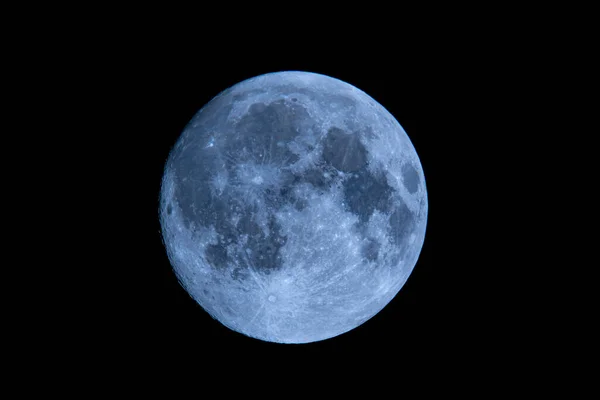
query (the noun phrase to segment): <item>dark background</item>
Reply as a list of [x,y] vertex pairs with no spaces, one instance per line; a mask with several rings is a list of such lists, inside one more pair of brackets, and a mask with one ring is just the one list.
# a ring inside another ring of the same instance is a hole
[[[485,375],[499,378],[492,391],[510,382],[515,369],[528,381],[535,361],[551,359],[562,337],[550,342],[548,333],[570,330],[553,312],[573,309],[564,305],[548,306],[548,299],[562,303],[564,284],[545,285],[543,278],[551,275],[561,280],[571,274],[572,261],[561,263],[559,271],[549,272],[555,248],[537,232],[540,226],[555,239],[571,236],[555,225],[583,211],[566,209],[563,202],[569,181],[554,183],[564,151],[549,151],[544,143],[567,144],[571,128],[554,137],[541,124],[554,124],[554,114],[539,97],[555,98],[554,78],[547,69],[557,63],[554,38],[548,39],[549,56],[533,62],[547,33],[523,24],[535,35],[507,40],[514,27],[510,19],[498,18],[496,25],[484,14],[460,22],[441,11],[437,16],[447,24],[440,27],[430,12],[412,15],[377,5],[359,5],[356,16],[326,15],[322,9],[295,3],[263,12],[259,19],[228,3],[218,13],[199,2],[196,9],[170,19],[163,8],[101,9],[52,9],[61,19],[38,8],[24,12],[24,22],[7,27],[6,43],[16,54],[6,54],[5,89],[14,86],[16,93],[5,96],[12,105],[25,106],[5,136],[23,140],[25,145],[3,147],[9,163],[5,175],[8,198],[25,209],[21,214],[12,206],[4,209],[8,217],[32,217],[14,237],[26,246],[18,251],[8,244],[5,271],[29,271],[34,264],[42,271],[30,277],[2,281],[20,293],[5,303],[19,314],[19,322],[5,328],[24,327],[23,345],[6,341],[23,362],[28,387],[31,367],[43,363],[42,373],[55,372],[71,384],[73,376],[59,372],[61,362],[79,375],[105,377],[117,369],[127,378],[148,370],[198,371],[202,385],[219,375],[235,386],[239,377],[250,376],[261,389],[275,372],[286,372],[299,367],[309,379],[343,369],[395,375],[388,383],[403,385],[408,379],[397,370],[416,370],[425,386],[446,390],[429,377],[460,378],[466,387]],[[333,76],[359,87],[388,109],[405,128],[422,161],[429,195],[429,215],[424,247],[413,274],[393,301],[366,324],[335,338],[307,345],[279,345],[251,339],[227,329],[204,312],[176,282],[161,242],[158,215],[158,199],[163,166],[172,145],[193,115],[218,92],[254,75],[283,70],[304,70]],[[549,329],[534,329],[543,314],[551,315]],[[541,187],[553,192],[541,200],[532,195]],[[19,357],[28,348],[34,349],[32,358]],[[26,177],[10,181],[16,170]],[[357,382],[343,379],[351,391]],[[21,304],[39,313],[19,310]],[[540,153],[553,160],[542,163]],[[552,294],[538,295],[540,287]],[[379,385],[383,380],[360,382]]]
[[[490,292],[497,286],[488,270],[500,262],[488,250],[493,239],[482,226],[494,222],[484,202],[494,195],[489,183],[495,178],[477,162],[485,158],[486,141],[473,135],[463,119],[476,111],[463,105],[460,77],[424,62],[416,52],[404,51],[377,52],[367,43],[348,50],[332,46],[316,50],[310,42],[290,50],[275,45],[262,47],[242,46],[233,52],[215,48],[148,41],[130,41],[104,51],[110,58],[91,53],[80,64],[93,65],[82,89],[96,99],[84,104],[86,118],[95,134],[89,178],[82,185],[99,201],[96,210],[99,238],[86,253],[91,256],[93,293],[84,285],[78,285],[83,294],[74,306],[82,319],[75,332],[87,332],[81,346],[83,358],[109,357],[113,365],[127,365],[136,368],[158,365],[201,362],[198,368],[211,370],[259,359],[278,365],[316,363],[324,368],[365,366],[385,360],[395,360],[426,369],[433,363],[450,365],[458,359],[474,362],[492,357],[504,348],[501,332],[505,332]],[[325,74],[345,81],[366,92],[393,114],[407,132],[422,162],[429,196],[429,213],[424,247],[412,274],[400,292],[383,310],[358,328],[332,339],[303,345],[286,345],[263,342],[232,331],[210,317],[180,286],[173,272],[161,240],[158,210],[160,183],[166,158],[182,130],[198,110],[220,92],[241,81],[260,74],[285,70],[301,70]]]
[[[507,9],[511,17],[504,19],[499,9],[477,15],[457,9],[462,21],[442,12],[411,14],[378,5],[358,4],[356,16],[344,15],[350,4],[327,17],[324,8],[292,3],[262,10],[257,17],[228,2],[220,12],[200,3],[176,16],[168,16],[165,7],[59,9],[24,6],[22,23],[9,12],[5,38],[5,98],[20,112],[6,111],[18,124],[6,130],[4,152],[9,163],[3,178],[10,203],[5,216],[16,217],[22,231],[5,230],[24,246],[20,250],[7,243],[5,270],[31,275],[2,281],[7,288],[18,291],[4,303],[20,317],[3,327],[25,340],[6,343],[22,364],[27,388],[36,386],[29,372],[37,366],[44,376],[59,377],[70,385],[85,374],[107,380],[116,369],[127,379],[149,370],[199,371],[197,381],[210,385],[213,377],[224,377],[234,387],[240,377],[249,376],[260,389],[271,383],[271,374],[283,372],[297,384],[341,370],[392,374],[395,391],[409,380],[397,370],[415,370],[424,386],[446,390],[433,377],[446,376],[468,387],[485,375],[498,378],[490,390],[510,386],[517,373],[527,382],[542,363],[556,357],[555,348],[574,341],[555,334],[574,329],[555,313],[577,311],[566,302],[565,282],[546,284],[548,275],[560,281],[569,277],[577,263],[554,260],[566,236],[581,237],[557,227],[562,221],[579,220],[585,209],[564,207],[565,196],[580,200],[579,191],[556,179],[568,143],[581,144],[569,136],[580,128],[563,127],[557,136],[549,129],[560,116],[554,79],[563,76],[571,87],[571,75],[551,69],[561,64],[554,45],[572,42],[530,26],[541,18]],[[278,345],[247,338],[226,328],[206,314],[177,283],[161,243],[157,200],[164,163],[172,145],[193,115],[217,93],[248,77],[281,70],[305,70],[330,75],[359,87],[388,109],[405,128],[422,161],[429,195],[429,214],[425,243],[414,271],[396,298],[369,322],[339,337],[307,345]],[[353,390],[357,383],[382,385],[383,379],[354,381],[330,379]],[[530,36],[522,36],[511,19],[518,15]],[[541,189],[550,193],[541,199],[535,194]],[[21,139],[25,144],[12,145],[10,139]],[[291,369],[301,368],[302,375],[291,374]],[[561,149],[549,150],[548,141]],[[153,382],[141,374],[146,386]],[[549,324],[538,324],[547,315]]]

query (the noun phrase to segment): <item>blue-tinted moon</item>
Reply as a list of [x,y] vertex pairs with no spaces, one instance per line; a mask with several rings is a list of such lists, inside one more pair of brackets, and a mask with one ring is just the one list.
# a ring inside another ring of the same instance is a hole
[[390,302],[406,282],[418,259],[425,236],[428,207],[426,186],[422,167],[415,149],[403,128],[386,109],[361,90],[335,78],[307,72],[290,71],[262,75],[239,83],[219,94],[196,114],[181,134],[166,162],[160,196],[160,219],[165,247],[175,273],[183,287],[211,316],[232,330],[260,340],[284,343],[307,343],[331,338],[353,329],[371,318]]

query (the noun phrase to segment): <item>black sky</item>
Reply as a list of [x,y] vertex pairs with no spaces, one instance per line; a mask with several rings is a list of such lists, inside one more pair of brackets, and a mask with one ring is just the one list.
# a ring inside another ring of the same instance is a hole
[[[200,359],[215,362],[261,358],[309,360],[313,357],[341,365],[345,361],[374,362],[382,357],[424,364],[429,360],[468,354],[479,358],[479,351],[496,351],[495,334],[488,316],[495,311],[486,306],[486,292],[494,285],[485,269],[497,263],[486,251],[488,245],[477,214],[489,218],[480,202],[491,193],[475,185],[487,176],[472,160],[481,157],[474,138],[458,122],[472,111],[463,108],[456,90],[462,85],[452,76],[440,75],[415,52],[401,51],[376,52],[367,45],[349,51],[335,48],[325,50],[302,46],[295,51],[265,45],[255,53],[252,48],[222,50],[203,47],[202,42],[180,46],[148,41],[142,43],[130,42],[108,50],[109,58],[91,55],[82,64],[96,63],[81,90],[99,94],[86,110],[95,117],[98,146],[94,154],[109,149],[90,173],[96,178],[90,185],[100,203],[98,214],[103,228],[99,251],[95,250],[100,295],[87,294],[81,305],[83,314],[94,315],[83,329],[93,333],[86,344],[100,353],[107,351],[116,359],[139,365],[165,359],[176,363]],[[336,338],[305,345],[279,345],[245,337],[214,321],[179,285],[169,263],[161,239],[158,218],[158,197],[164,164],[172,145],[195,113],[221,91],[241,81],[260,74],[286,70],[300,70],[330,75],[360,88],[389,110],[405,129],[417,151],[424,169],[429,199],[429,215],[424,246],[414,270],[404,287],[390,304],[365,324]]]

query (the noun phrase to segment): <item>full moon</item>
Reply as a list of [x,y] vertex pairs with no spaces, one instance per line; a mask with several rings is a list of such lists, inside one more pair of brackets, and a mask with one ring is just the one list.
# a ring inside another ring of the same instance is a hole
[[358,88],[332,77],[308,72],[286,71],[257,76],[239,83],[217,95],[192,118],[173,147],[166,162],[161,187],[159,213],[163,240],[169,260],[180,283],[194,300],[215,319],[232,330],[260,340],[282,343],[305,343],[329,339],[354,329],[378,313],[395,297],[407,280],[417,261],[424,241],[428,208],[427,194],[422,166],[415,149],[403,128],[383,106]]

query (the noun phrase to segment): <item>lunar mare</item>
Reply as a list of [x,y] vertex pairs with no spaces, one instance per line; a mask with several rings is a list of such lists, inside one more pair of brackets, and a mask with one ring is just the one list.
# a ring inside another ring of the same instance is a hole
[[335,337],[360,325],[376,314],[392,300],[406,282],[416,263],[424,241],[428,207],[424,174],[416,152],[403,128],[387,110],[365,93],[351,85],[331,77],[307,72],[290,71],[263,75],[241,82],[218,95],[198,112],[184,130],[172,150],[165,166],[160,198],[160,219],[164,243],[174,271],[183,287],[211,316],[235,331],[261,340],[284,343],[307,343]]

